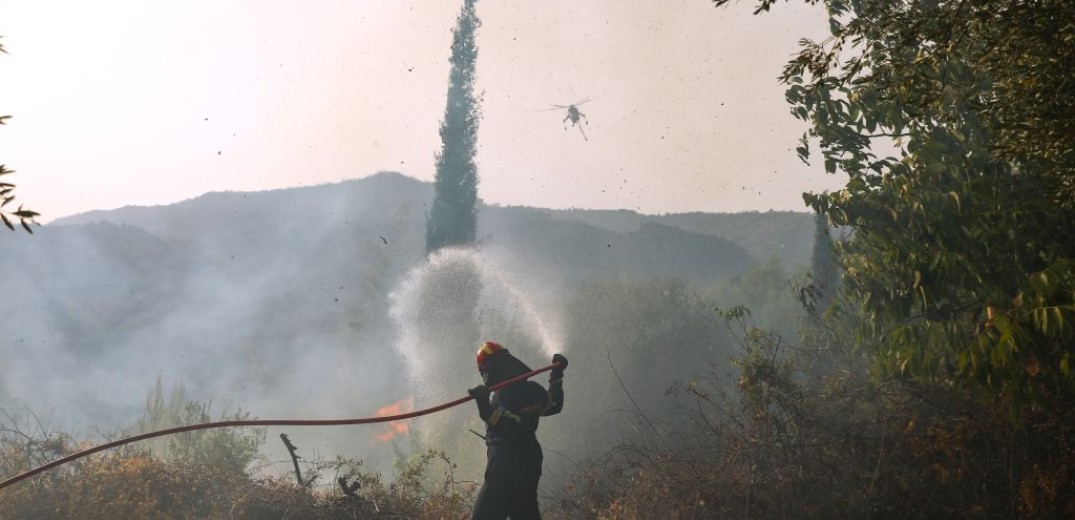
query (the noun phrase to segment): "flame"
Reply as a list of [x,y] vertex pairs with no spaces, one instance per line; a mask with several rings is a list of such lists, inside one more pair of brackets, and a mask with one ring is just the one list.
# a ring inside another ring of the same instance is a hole
[[[406,398],[397,402],[383,406],[374,413],[374,417],[386,417],[410,412],[413,408],[413,398]],[[388,442],[397,436],[408,432],[409,428],[406,422],[402,421],[389,421],[382,432],[374,437],[381,442]]]

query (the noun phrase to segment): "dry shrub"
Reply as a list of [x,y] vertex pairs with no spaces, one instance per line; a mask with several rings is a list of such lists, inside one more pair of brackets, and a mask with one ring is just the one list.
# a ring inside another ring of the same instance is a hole
[[[357,472],[360,462],[340,460],[315,464],[302,485],[286,477],[257,478],[244,471],[236,471],[233,464],[216,465],[184,458],[162,459],[132,448],[88,456],[0,490],[0,518],[38,520],[204,519],[208,520],[369,519],[463,520],[469,517],[475,485],[454,481],[454,466],[443,454],[432,452],[416,457],[395,480],[385,485],[379,476]],[[74,452],[79,449],[64,436],[54,434],[32,435],[6,425],[0,427],[0,478],[7,478],[40,464]],[[308,485],[310,477],[332,469],[351,468],[344,478],[362,483],[349,497],[338,488],[318,488]],[[442,477],[437,477],[433,463],[439,461],[447,465]]]
[[0,510],[3,518],[104,520],[109,519],[232,519],[236,520],[299,519],[315,518],[328,520],[409,518],[419,520],[468,518],[473,494],[465,492],[454,493],[441,489],[428,490],[416,488],[416,481],[395,482],[383,487],[376,477],[367,477],[355,497],[344,496],[334,490],[312,489],[285,478],[258,478],[214,471],[212,467],[172,460],[168,461],[139,454],[119,454],[87,460],[77,470],[60,472],[42,480],[31,479],[0,491]]
[[658,460],[648,467],[640,469],[632,475],[625,492],[613,500],[596,517],[603,520],[629,520],[659,518],[686,520],[718,518],[731,514],[738,507],[725,502],[727,498],[738,494],[719,490],[728,490],[744,487],[731,475],[722,471],[715,471],[700,460],[681,459],[677,460]]
[[221,472],[212,466],[176,461],[166,461],[136,453],[117,453],[83,459],[72,466],[16,484],[0,491],[0,509],[12,518],[33,519],[105,519],[148,518],[173,519],[222,517],[222,499],[243,482],[237,474]]
[[609,520],[744,518],[904,519],[927,518],[1004,519],[1075,518],[1075,412],[1070,404],[1056,401],[1050,410],[1038,410],[1013,420],[1006,402],[985,402],[942,382],[896,380],[873,382],[862,367],[841,365],[812,376],[797,368],[797,357],[783,353],[780,337],[753,328],[745,333],[744,352],[736,361],[741,375],[734,385],[721,383],[715,372],[681,388],[698,401],[690,429],[664,432],[661,444],[622,446],[578,475],[552,512],[553,518]]

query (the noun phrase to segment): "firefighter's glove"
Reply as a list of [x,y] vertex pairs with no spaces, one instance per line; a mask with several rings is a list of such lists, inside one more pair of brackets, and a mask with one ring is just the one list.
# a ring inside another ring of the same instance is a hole
[[551,370],[550,377],[553,379],[562,379],[564,372],[568,365],[568,361],[566,357],[561,354],[555,354],[552,359],[552,364],[558,364],[559,366],[555,367]]
[[492,406],[489,399],[490,395],[489,389],[484,385],[479,385],[479,386],[469,389],[468,393],[475,401],[479,411],[479,416],[484,420],[488,420],[492,412]]
[[482,402],[489,402],[490,390],[484,385],[480,385],[475,387],[468,390],[467,393],[477,401]]

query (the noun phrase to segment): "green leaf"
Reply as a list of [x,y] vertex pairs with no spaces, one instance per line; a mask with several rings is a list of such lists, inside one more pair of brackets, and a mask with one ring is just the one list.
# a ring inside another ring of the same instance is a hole
[[948,194],[949,198],[954,202],[956,206],[958,211],[962,211],[962,207],[960,199],[958,194],[954,191],[950,191]]

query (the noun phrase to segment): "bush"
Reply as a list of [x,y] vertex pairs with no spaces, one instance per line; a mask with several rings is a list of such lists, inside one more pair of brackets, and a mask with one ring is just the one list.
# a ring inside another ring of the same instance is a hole
[[942,384],[909,380],[873,381],[854,359],[813,377],[799,368],[803,352],[788,347],[779,335],[746,326],[747,316],[740,308],[726,312],[743,349],[735,361],[740,373],[733,391],[715,370],[708,378],[683,385],[680,390],[698,400],[692,425],[667,436],[676,442],[618,447],[576,479],[554,515],[560,518],[590,518],[608,520],[742,518],[908,519],[913,518],[1075,518],[1075,415],[1070,406],[1059,412],[1043,412],[1013,422],[1006,402],[984,404],[963,390]]
[[[219,428],[186,432],[142,441],[134,446],[138,449],[163,458],[214,466],[240,475],[260,460],[259,449],[265,439],[265,428],[251,427],[246,428]],[[124,436],[131,436],[179,426],[211,422],[210,403],[202,403],[189,399],[182,384],[177,383],[169,396],[165,395],[160,377],[147,395],[144,414]],[[250,420],[250,415],[239,410],[233,414],[220,416],[220,420]]]
[[[431,453],[415,458],[395,481],[385,485],[379,476],[357,472],[361,462],[342,460],[320,462],[304,477],[317,476],[324,470],[349,471],[339,476],[341,487],[329,489],[300,485],[290,478],[262,478],[234,471],[227,466],[180,458],[163,459],[143,451],[129,448],[88,456],[0,490],[0,510],[5,518],[63,520],[184,519],[231,520],[300,519],[459,519],[468,518],[475,485],[454,481],[453,466],[443,454]],[[72,453],[78,448],[60,434],[34,435],[6,426],[0,430],[0,466],[4,479],[48,460]],[[432,487],[432,463],[440,459],[448,465],[443,477]]]
[[[362,462],[343,458],[307,461],[301,484],[290,478],[257,476],[253,463],[264,438],[264,428],[222,428],[164,436],[155,443],[136,443],[80,458],[0,490],[0,517],[30,520],[179,519],[369,519],[395,518],[436,519],[468,518],[476,484],[455,481],[455,464],[440,452],[423,453],[403,462],[398,478],[386,484],[379,475],[360,472]],[[0,479],[5,479],[92,446],[51,430],[35,418],[16,418],[0,411]],[[188,400],[180,386],[166,399],[159,381],[149,395],[145,416],[133,427],[136,433],[209,420],[209,406]],[[332,487],[315,487],[330,471],[335,473]],[[434,468],[439,461],[446,467],[439,478]]]

